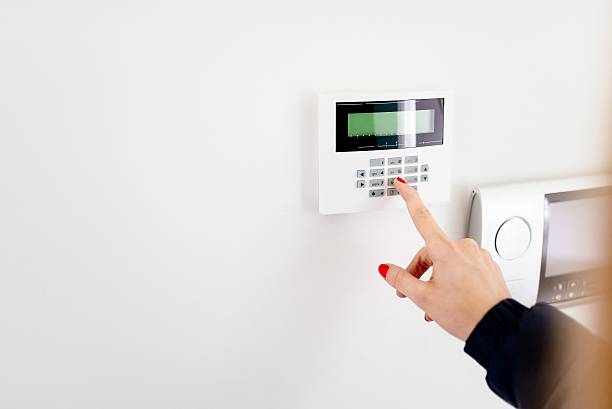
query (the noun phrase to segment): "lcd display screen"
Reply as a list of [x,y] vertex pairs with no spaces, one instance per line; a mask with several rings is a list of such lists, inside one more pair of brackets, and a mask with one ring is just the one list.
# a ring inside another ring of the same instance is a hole
[[434,123],[435,111],[432,109],[428,110],[389,112],[353,113],[348,114],[348,137],[370,137],[412,135],[434,132]]
[[596,271],[605,266],[608,253],[611,247],[610,238],[611,227],[609,212],[611,195],[591,193],[584,194],[580,198],[563,197],[564,194],[547,195],[547,218],[545,264],[544,277],[551,277],[575,273],[590,272]]
[[417,99],[374,101],[349,101],[336,103],[336,152],[347,152],[389,149],[400,149],[439,145],[444,144],[444,98],[433,98],[429,99]]

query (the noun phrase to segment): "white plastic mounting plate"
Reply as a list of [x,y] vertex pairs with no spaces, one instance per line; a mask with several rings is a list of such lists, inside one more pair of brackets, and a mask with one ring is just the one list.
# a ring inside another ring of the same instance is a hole
[[[346,94],[320,95],[319,100],[319,213],[324,214],[337,214],[404,207],[402,199],[389,184],[389,180],[399,176],[416,188],[425,203],[449,201],[450,181],[450,144],[452,140],[451,100],[448,92],[405,92],[401,93]],[[369,128],[383,131],[383,135],[358,134],[359,130]],[[350,116],[353,112],[357,113],[352,125]],[[382,116],[370,115],[383,112]]]

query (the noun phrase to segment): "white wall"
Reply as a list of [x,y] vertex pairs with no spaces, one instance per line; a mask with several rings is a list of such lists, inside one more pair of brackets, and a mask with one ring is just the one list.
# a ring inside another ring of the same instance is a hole
[[485,386],[483,370],[462,351],[462,344],[423,320],[421,311],[394,296],[375,271],[380,261],[407,263],[421,243],[404,210],[322,218],[316,211],[316,94],[325,91],[451,89],[456,95],[452,202],[431,209],[448,233],[458,238],[463,232],[468,192],[474,184],[594,173],[606,168],[610,144],[609,122],[612,39],[610,0],[574,1],[312,1],[295,4],[279,1],[89,1],[2,1],[0,5],[0,404],[3,408],[441,408],[506,407]]

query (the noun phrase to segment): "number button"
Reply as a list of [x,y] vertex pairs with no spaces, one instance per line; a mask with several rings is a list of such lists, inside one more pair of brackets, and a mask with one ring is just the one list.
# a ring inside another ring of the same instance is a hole
[[370,162],[370,167],[384,166],[384,158],[376,158],[374,159],[370,159],[369,164]]
[[393,158],[389,158],[388,160],[388,164],[389,166],[400,165],[402,164],[402,158],[400,157],[395,157]]
[[370,177],[380,177],[385,175],[384,169],[370,169]]
[[413,163],[417,163],[418,161],[418,156],[414,155],[415,156],[406,156],[405,158],[405,162],[406,164]]
[[407,174],[411,174],[419,172],[418,171],[418,166],[407,166],[404,168],[404,172]]
[[392,168],[388,169],[388,175],[390,176],[397,175],[401,175],[402,173],[402,168],[400,167],[398,168]]

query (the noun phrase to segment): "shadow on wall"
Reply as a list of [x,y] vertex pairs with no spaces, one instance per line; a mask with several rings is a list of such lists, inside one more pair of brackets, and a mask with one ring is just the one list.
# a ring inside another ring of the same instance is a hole
[[305,94],[300,97],[300,107],[302,115],[300,117],[300,145],[301,151],[295,156],[299,156],[301,160],[301,172],[302,196],[301,200],[303,209],[308,210],[317,211],[318,207],[317,203],[318,199],[318,145],[318,124],[317,101],[317,95]]

